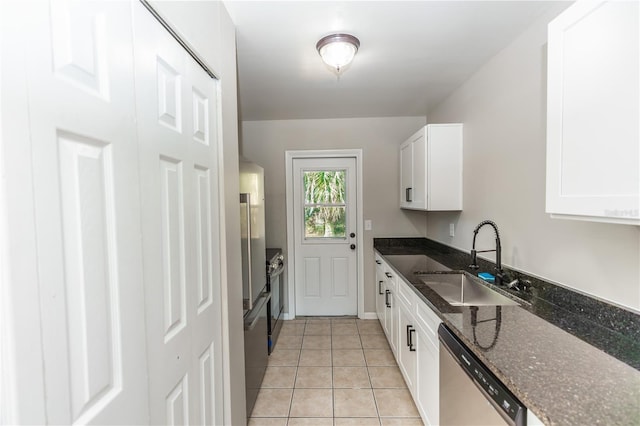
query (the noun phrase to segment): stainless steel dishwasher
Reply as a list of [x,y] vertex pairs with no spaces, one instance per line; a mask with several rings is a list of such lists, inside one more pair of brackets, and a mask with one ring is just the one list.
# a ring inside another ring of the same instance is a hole
[[438,330],[440,345],[440,426],[486,425],[490,426],[501,425],[522,426],[526,425],[526,407],[512,395],[502,383],[467,348],[445,325],[441,324]]

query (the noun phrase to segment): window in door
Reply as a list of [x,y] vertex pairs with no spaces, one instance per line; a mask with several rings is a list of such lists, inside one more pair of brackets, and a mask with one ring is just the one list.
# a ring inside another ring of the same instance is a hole
[[303,175],[304,207],[304,218],[305,240],[314,239],[346,239],[346,219],[347,215],[346,202],[346,170],[304,170]]

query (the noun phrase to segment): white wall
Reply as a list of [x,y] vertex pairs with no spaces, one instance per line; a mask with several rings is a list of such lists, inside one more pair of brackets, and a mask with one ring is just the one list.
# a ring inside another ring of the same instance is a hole
[[225,424],[246,424],[245,386],[244,381],[244,347],[242,313],[241,263],[240,241],[239,212],[238,136],[235,28],[222,2],[213,1],[153,1],[153,6],[220,78],[221,86],[222,141],[220,165],[224,169],[222,174],[224,205],[224,220],[226,233],[223,237],[226,250],[222,250],[223,264],[226,260],[227,269],[223,273],[223,319],[225,320],[223,342],[225,378]]
[[[509,46],[493,58],[440,105],[428,113],[429,123],[464,122],[464,210],[460,213],[428,213],[428,237],[465,250],[470,250],[473,228],[484,219],[493,219],[500,228],[503,247],[503,263],[574,289],[640,311],[640,227],[551,219],[545,212],[546,98],[546,25],[561,10],[556,10],[534,24]],[[478,248],[494,248],[492,232],[488,228],[479,234]],[[456,237],[448,237],[449,223],[456,223]]]
[[423,213],[399,210],[399,172],[398,145],[425,124],[425,117],[403,117],[399,118],[365,118],[302,120],[248,121],[242,123],[241,150],[243,156],[265,168],[266,239],[268,247],[281,247],[286,252],[285,154],[286,150],[361,148],[363,152],[363,218],[373,220],[373,231],[365,231],[364,246],[360,252],[364,255],[365,281],[365,312],[375,312],[374,287],[373,238],[385,236],[422,236],[426,231],[426,218]]

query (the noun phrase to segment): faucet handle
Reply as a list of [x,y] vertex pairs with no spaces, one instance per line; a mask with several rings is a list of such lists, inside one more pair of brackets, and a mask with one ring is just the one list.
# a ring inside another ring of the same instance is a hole
[[469,268],[476,270],[480,268],[479,267],[477,264],[477,251],[474,249],[472,249],[471,252],[471,265],[469,265]]
[[526,292],[528,288],[531,283],[531,281],[518,278],[517,278],[505,285],[510,289],[513,289],[517,291],[522,291]]

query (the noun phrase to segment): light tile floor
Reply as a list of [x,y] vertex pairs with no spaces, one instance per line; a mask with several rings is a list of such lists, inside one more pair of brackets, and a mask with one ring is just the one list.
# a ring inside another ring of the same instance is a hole
[[343,318],[308,317],[285,322],[275,349],[271,356],[261,389],[249,422],[249,426],[283,426],[306,425],[320,426],[363,425],[423,425],[378,321]]

